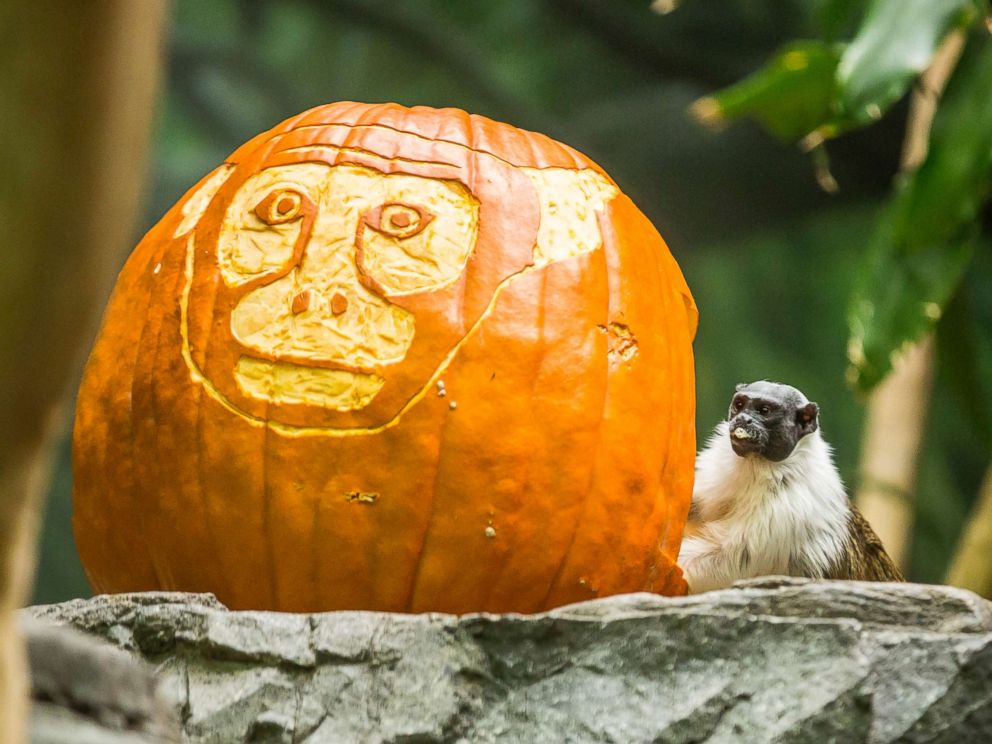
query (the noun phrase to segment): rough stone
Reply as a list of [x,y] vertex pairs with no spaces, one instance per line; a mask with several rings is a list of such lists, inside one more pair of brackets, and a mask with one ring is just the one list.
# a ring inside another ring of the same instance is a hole
[[209,596],[162,594],[108,596],[30,609],[30,613],[71,624],[146,656],[173,695],[190,742],[693,742],[992,741],[992,605],[968,592],[935,586],[811,581],[776,578],[742,584],[734,589],[674,600],[640,593],[567,606],[541,615],[405,615],[365,612],[296,615],[264,612],[229,612]]
[[32,681],[31,740],[34,744],[149,744],[181,741],[180,727],[174,699],[164,692],[149,666],[132,655],[82,632],[25,615],[20,623],[26,640]]

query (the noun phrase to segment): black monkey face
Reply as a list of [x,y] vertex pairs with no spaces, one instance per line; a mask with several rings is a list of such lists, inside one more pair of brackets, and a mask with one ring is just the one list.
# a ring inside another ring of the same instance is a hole
[[738,385],[731,402],[728,415],[730,443],[735,453],[742,457],[759,457],[774,462],[781,462],[791,455],[802,438],[816,430],[818,425],[818,407],[795,388],[777,383],[760,381],[744,385]]

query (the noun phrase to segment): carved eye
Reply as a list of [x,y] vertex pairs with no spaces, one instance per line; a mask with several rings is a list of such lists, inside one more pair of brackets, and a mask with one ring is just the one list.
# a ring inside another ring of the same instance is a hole
[[297,219],[302,215],[307,197],[296,189],[277,189],[270,193],[255,207],[254,212],[260,220],[269,225],[283,224]]
[[405,239],[413,236],[424,230],[433,219],[434,215],[423,207],[396,202],[381,205],[363,214],[363,221],[371,228],[385,235],[400,239]]

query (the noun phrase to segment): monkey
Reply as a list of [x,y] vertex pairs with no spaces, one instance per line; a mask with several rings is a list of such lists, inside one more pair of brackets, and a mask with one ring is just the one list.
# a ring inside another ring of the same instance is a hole
[[794,387],[766,381],[737,385],[727,415],[696,459],[696,475],[687,528],[678,559],[692,594],[731,586],[736,580],[772,574],[814,578],[878,581],[902,581],[906,580],[887,554],[878,536],[848,497],[832,458],[832,451],[819,431],[819,406]]

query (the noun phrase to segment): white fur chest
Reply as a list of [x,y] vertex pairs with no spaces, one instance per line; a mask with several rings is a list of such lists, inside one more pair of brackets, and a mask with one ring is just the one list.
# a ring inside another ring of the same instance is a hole
[[817,431],[803,438],[789,457],[777,464],[757,457],[738,457],[730,446],[727,422],[722,423],[697,459],[692,515],[699,525],[698,533],[684,540],[678,560],[694,593],[730,586],[736,580],[770,574],[822,576],[846,547],[849,508],[843,486],[832,462],[830,449]]

